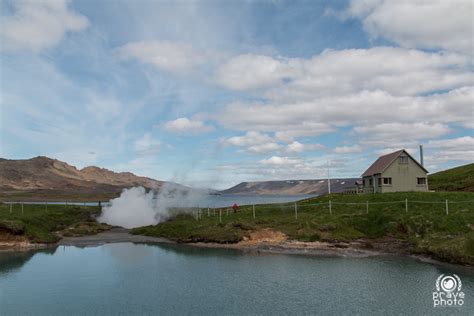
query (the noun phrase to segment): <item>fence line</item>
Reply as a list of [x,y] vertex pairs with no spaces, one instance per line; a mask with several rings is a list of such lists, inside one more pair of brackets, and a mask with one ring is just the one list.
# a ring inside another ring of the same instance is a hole
[[[458,200],[452,201],[448,200],[438,201],[432,201],[412,200],[404,199],[406,200],[388,201],[373,201],[368,200],[361,202],[341,202],[329,200],[325,202],[318,202],[305,204],[300,201],[284,203],[262,204],[243,205],[243,207],[251,208],[252,216],[255,220],[258,216],[258,206],[262,206],[264,210],[269,210],[273,211],[278,210],[294,210],[294,216],[297,221],[299,212],[302,208],[323,206],[328,207],[330,216],[333,212],[333,206],[344,205],[348,205],[355,206],[360,205],[365,207],[366,214],[369,214],[370,206],[378,205],[399,204],[404,204],[406,213],[409,213],[409,204],[431,204],[440,205],[444,204],[446,215],[449,215],[449,206],[454,204],[471,203],[474,205],[474,200]],[[21,213],[24,214],[24,205],[44,205],[46,211],[50,205],[93,206],[97,203],[97,206],[105,206],[111,204],[106,202],[52,202],[48,201],[42,202],[17,202],[11,201],[2,203],[9,206],[9,212],[12,213],[14,211],[13,204],[21,205]],[[213,207],[207,206],[207,217],[216,216],[216,209],[219,213],[219,222],[222,223],[222,213],[224,210],[227,218],[230,212],[234,211],[230,207]],[[189,207],[181,207],[188,210],[195,215],[194,216],[197,221],[202,220],[202,214],[205,208],[187,206]]]

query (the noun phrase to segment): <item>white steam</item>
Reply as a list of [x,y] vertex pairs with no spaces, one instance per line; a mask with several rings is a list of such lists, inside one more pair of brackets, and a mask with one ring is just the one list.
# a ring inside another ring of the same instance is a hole
[[203,193],[181,186],[171,183],[165,183],[158,192],[152,190],[148,192],[142,187],[135,187],[128,189],[124,189],[119,197],[111,200],[109,205],[103,207],[102,212],[97,221],[111,225],[129,228],[151,225],[155,225],[168,219],[172,216],[182,213],[190,213],[195,212],[199,202],[204,197]]

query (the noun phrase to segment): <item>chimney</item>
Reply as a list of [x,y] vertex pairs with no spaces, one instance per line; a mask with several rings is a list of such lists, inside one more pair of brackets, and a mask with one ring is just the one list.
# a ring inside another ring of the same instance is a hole
[[419,146],[420,158],[420,162],[421,166],[424,166],[423,155],[423,146],[421,145]]

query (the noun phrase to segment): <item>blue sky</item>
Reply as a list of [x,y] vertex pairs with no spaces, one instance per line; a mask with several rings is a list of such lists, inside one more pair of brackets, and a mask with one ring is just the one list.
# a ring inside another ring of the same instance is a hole
[[289,179],[325,178],[328,159],[334,177],[359,176],[378,155],[404,147],[418,158],[418,144],[425,145],[425,164],[430,172],[474,161],[474,137],[473,6],[471,1],[217,1],[56,1],[0,1],[1,99],[0,153],[3,158],[20,159],[43,155],[63,160],[80,168],[91,165],[202,187],[224,188],[243,181]]

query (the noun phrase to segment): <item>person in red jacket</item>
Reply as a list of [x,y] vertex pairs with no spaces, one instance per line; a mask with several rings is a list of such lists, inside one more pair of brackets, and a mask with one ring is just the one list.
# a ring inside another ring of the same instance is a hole
[[239,207],[238,207],[237,203],[234,203],[232,207],[234,212],[235,213],[236,213]]

